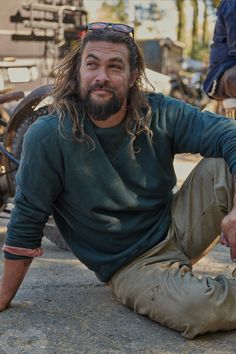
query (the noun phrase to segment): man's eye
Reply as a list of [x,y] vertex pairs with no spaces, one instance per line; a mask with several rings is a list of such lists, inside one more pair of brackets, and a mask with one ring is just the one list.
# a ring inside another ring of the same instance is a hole
[[122,67],[121,66],[116,64],[112,64],[111,66],[110,64],[110,68],[116,70],[120,70],[118,71],[122,70]]
[[90,67],[95,67],[97,65],[93,62],[87,62],[87,66]]

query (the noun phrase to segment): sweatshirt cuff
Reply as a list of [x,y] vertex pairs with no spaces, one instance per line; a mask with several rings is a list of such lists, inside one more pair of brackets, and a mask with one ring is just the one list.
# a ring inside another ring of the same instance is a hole
[[2,248],[2,250],[8,253],[18,256],[35,257],[37,257],[42,256],[43,252],[43,249],[40,247],[35,249],[31,249],[18,247],[9,246],[4,244],[4,245]]

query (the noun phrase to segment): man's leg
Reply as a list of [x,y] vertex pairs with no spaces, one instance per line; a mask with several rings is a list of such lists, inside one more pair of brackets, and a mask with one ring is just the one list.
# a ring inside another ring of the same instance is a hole
[[236,66],[233,66],[224,73],[220,79],[218,86],[216,90],[216,95],[218,99],[223,98],[221,99],[230,98],[236,98]]
[[187,338],[193,338],[197,335],[220,330],[228,330],[236,328],[236,279],[229,280],[222,276],[214,278],[205,276],[200,279],[193,274],[191,268],[192,259],[198,258],[214,240],[220,232],[220,221],[232,207],[232,179],[225,164],[222,159],[205,159],[199,163],[174,198],[172,214],[173,220],[166,240],[154,247],[119,271],[111,278],[110,285],[118,299],[124,304],[134,309],[135,311],[178,331]]
[[186,180],[179,191],[174,197],[172,205],[172,223],[169,231],[175,235],[178,246],[189,259],[191,259],[192,264],[203,255],[207,253],[206,250],[217,243],[221,230],[221,222],[224,216],[228,214],[232,209],[233,205],[234,184],[233,179],[226,164],[222,158],[207,158],[202,159]]

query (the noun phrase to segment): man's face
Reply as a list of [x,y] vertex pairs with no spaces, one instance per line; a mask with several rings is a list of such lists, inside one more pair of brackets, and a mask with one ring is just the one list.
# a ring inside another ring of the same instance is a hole
[[127,104],[127,99],[129,90],[133,85],[136,77],[135,73],[131,74],[130,70],[128,49],[125,44],[96,41],[92,41],[87,43],[82,53],[81,64],[78,77],[80,88],[80,92],[82,103],[88,114],[95,120],[106,120],[114,114],[120,111],[122,107]]

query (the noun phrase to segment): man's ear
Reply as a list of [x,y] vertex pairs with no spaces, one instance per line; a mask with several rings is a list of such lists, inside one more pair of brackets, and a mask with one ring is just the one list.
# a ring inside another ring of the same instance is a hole
[[137,70],[133,70],[131,73],[131,75],[129,81],[129,88],[133,87],[134,84],[137,78],[138,74]]

